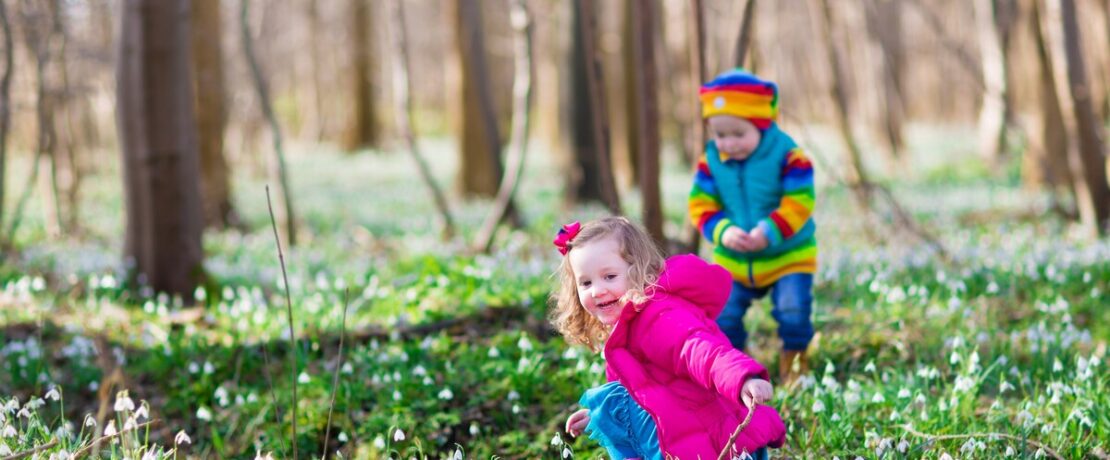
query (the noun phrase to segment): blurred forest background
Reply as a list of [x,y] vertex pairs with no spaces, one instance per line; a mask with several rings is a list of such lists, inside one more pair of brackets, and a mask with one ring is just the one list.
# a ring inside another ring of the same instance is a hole
[[[386,455],[499,454],[514,458],[563,454],[559,419],[586,383],[599,380],[596,357],[580,357],[543,325],[544,309],[555,261],[546,241],[562,222],[610,213],[634,216],[670,251],[699,251],[698,236],[684,216],[690,169],[705,139],[695,91],[714,74],[741,65],[779,84],[782,125],[817,161],[823,275],[817,289],[831,346],[815,354],[841,382],[878,361],[896,372],[929,364],[1000,385],[991,369],[946,369],[948,353],[969,353],[982,325],[1000,337],[1066,313],[1060,332],[1087,336],[1024,363],[1049,375],[1054,361],[1090,363],[1105,356],[1109,202],[1107,129],[1110,122],[1110,0],[1062,0],[0,0],[0,243],[4,249],[0,394],[27,401],[59,384],[74,401],[34,431],[30,420],[0,447],[32,449],[51,439],[52,421],[95,415],[91,430],[59,437],[70,453],[90,444],[114,416],[107,407],[128,387],[164,418],[154,437],[165,449],[124,441],[98,455],[176,454],[178,429],[193,435],[190,456],[228,457],[301,448],[374,458]],[[821,391],[805,388],[785,399],[797,438],[785,456],[875,455],[884,440],[914,439],[889,421],[848,423],[840,436],[820,436],[811,416],[831,425]],[[897,333],[952,326],[980,294],[1014,306],[1004,321],[987,314],[963,331],[968,339],[906,337],[937,356],[890,350],[865,324],[848,325],[842,309],[869,303],[901,305],[875,314]],[[1106,395],[1079,406],[1097,417],[1088,425],[1059,421],[1043,435],[1072,445],[1068,458],[1106,451]],[[951,430],[991,404],[972,400],[959,405],[966,419],[924,419]],[[920,284],[922,306],[948,305],[952,317],[906,312]],[[1036,401],[1050,378],[1034,374],[1019,401]],[[327,395],[344,374],[334,424]],[[940,457],[936,444],[913,444],[919,456]],[[405,388],[394,366],[425,380]],[[467,399],[461,393],[491,380],[502,382]],[[875,394],[902,392],[876,376]],[[579,363],[573,373],[553,373],[560,360]],[[951,391],[908,383],[914,395]],[[976,456],[1030,444],[994,445]],[[564,383],[543,383],[545,366]],[[342,339],[355,343],[344,366]],[[417,419],[430,428],[413,441]],[[306,407],[288,412],[290,396]],[[468,361],[475,376],[453,368]],[[1090,385],[1108,383],[1103,369]],[[981,427],[1002,430],[1004,418]],[[214,417],[227,428],[205,428]]]

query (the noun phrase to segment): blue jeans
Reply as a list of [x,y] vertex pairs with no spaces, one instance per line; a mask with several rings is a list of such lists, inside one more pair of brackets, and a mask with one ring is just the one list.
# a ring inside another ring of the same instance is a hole
[[753,301],[763,297],[770,291],[773,306],[772,315],[779,325],[778,332],[785,350],[800,351],[805,350],[815,334],[811,318],[813,298],[812,293],[813,275],[801,273],[784,275],[768,288],[749,288],[735,281],[729,299],[716,321],[736,349],[743,349],[746,344],[747,334],[742,319]]

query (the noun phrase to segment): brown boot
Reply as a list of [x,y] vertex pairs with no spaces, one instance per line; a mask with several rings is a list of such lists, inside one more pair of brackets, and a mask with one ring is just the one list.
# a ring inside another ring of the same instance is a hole
[[799,376],[808,373],[808,362],[805,350],[782,350],[779,363],[779,385],[786,386],[790,386],[794,384]]

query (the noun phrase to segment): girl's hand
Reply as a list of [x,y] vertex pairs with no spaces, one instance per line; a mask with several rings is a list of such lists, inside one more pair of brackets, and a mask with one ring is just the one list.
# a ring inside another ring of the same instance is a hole
[[569,416],[566,422],[565,427],[566,432],[573,437],[577,437],[584,431],[590,420],[588,409],[580,409]]
[[757,403],[761,404],[770,400],[773,396],[773,389],[771,383],[766,380],[756,378],[752,378],[745,382],[741,390],[741,400],[746,406],[753,409]]

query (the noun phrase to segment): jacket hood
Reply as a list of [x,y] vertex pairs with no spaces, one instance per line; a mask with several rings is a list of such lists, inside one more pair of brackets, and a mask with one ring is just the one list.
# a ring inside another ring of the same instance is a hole
[[731,291],[732,277],[722,266],[706,262],[696,255],[688,254],[672,257],[666,260],[664,269],[660,275],[652,295],[653,299],[665,295],[679,297],[693,304],[704,311],[709,318],[714,319],[719,315]]

